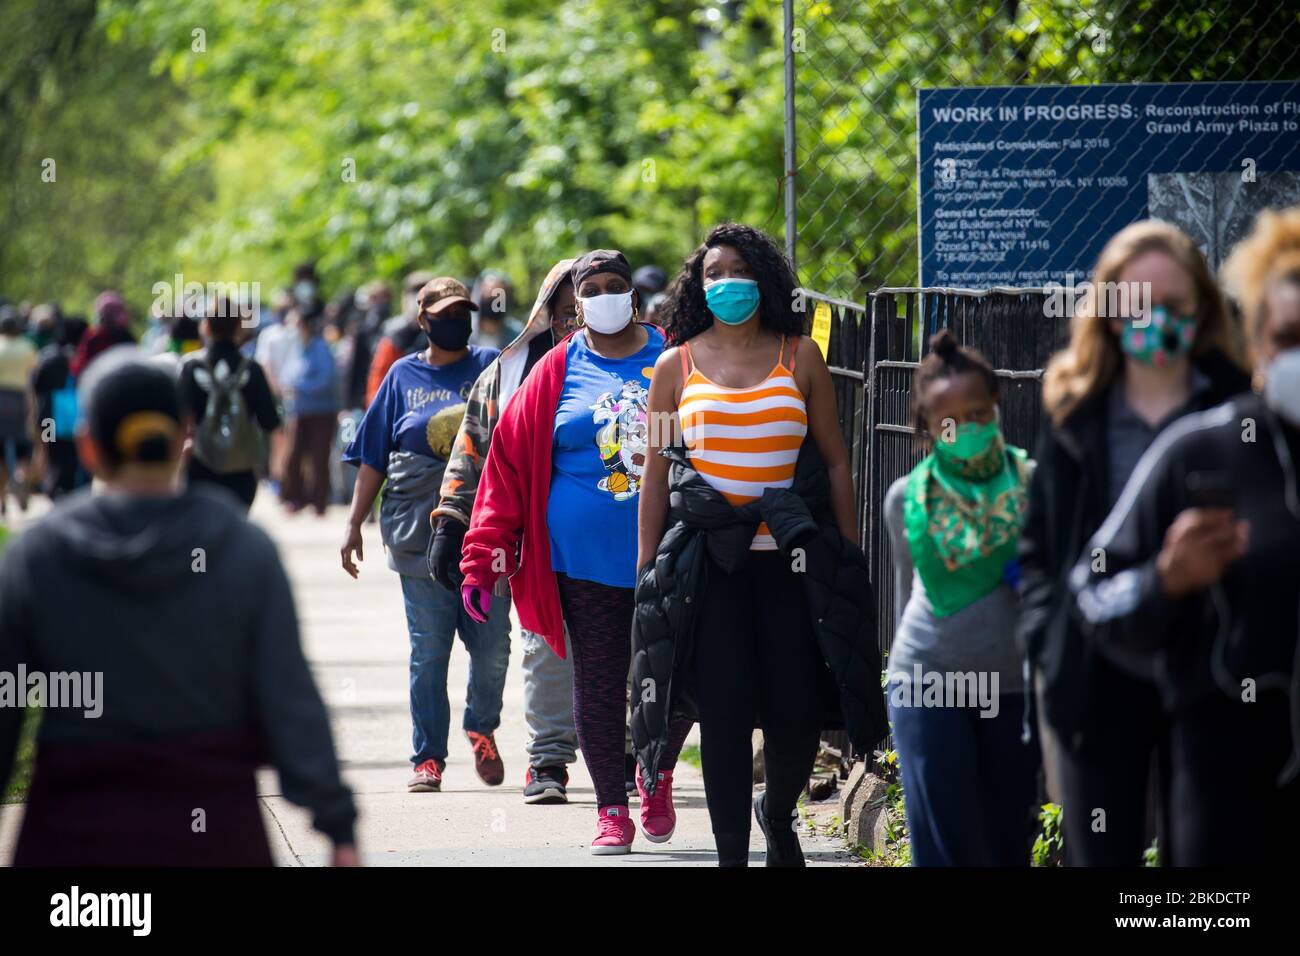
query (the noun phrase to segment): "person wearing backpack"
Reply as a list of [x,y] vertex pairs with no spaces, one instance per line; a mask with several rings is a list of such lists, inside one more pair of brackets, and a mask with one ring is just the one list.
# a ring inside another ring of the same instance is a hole
[[268,435],[282,423],[264,371],[258,362],[241,354],[237,343],[240,321],[237,309],[218,303],[211,308],[201,327],[206,347],[188,355],[182,364],[178,384],[184,409],[192,416],[193,438],[187,478],[192,483],[204,483],[222,486],[242,501],[246,510],[251,508],[257,489],[259,471],[264,467]]
[[87,331],[87,322],[82,318],[68,317],[61,320],[56,342],[45,346],[38,355],[38,361],[31,380],[35,404],[36,455],[41,461],[36,471],[43,476],[43,490],[54,500],[88,483],[91,479],[79,463],[75,443],[75,431],[80,419],[76,376],[72,374],[70,365],[78,344]]

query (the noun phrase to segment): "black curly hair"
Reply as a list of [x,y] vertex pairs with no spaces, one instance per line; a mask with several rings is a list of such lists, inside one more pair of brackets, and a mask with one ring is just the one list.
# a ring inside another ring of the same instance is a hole
[[798,284],[789,262],[775,241],[762,231],[743,224],[728,222],[715,226],[700,245],[687,258],[656,311],[655,318],[673,346],[686,341],[712,326],[713,317],[706,305],[703,286],[702,263],[708,250],[719,245],[732,246],[754,271],[760,293],[759,320],[762,326],[780,334],[795,336],[802,334],[804,327],[804,315],[795,311],[794,291]]

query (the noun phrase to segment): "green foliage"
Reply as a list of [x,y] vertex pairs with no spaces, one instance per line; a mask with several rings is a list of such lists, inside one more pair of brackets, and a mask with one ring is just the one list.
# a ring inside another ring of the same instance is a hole
[[1041,806],[1038,819],[1041,825],[1041,831],[1035,840],[1032,851],[1033,865],[1039,867],[1062,866],[1064,859],[1064,835],[1061,825],[1061,806],[1054,803],[1047,803]]
[[[783,60],[780,0],[485,0],[463,5],[440,0],[9,0],[0,9],[0,167],[0,204],[8,230],[0,250],[0,292],[12,298],[56,298],[78,311],[104,286],[119,287],[140,313],[154,284],[182,272],[189,281],[284,283],[296,261],[318,259],[329,288],[425,266],[466,276],[492,265],[511,274],[526,299],[554,259],[594,246],[617,246],[635,262],[656,261],[670,271],[719,220],[739,219],[782,233]],[[1300,22],[1287,4],[1227,4],[1225,0],[953,0],[949,2],[796,0],[799,260],[804,285],[858,297],[869,287],[915,280],[915,93],[920,86],[1263,78],[1293,74]],[[57,181],[41,180],[45,159],[56,160]],[[1094,48],[1098,28],[1112,34],[1103,53]]]
[[1143,863],[1144,867],[1157,867],[1161,866],[1158,838],[1153,838],[1151,845],[1143,852]]
[[797,72],[799,240],[796,252],[801,279],[807,287],[856,298],[881,285],[913,285],[917,280],[916,94],[921,87],[1103,83],[1150,81],[1253,80],[1292,78],[1300,65],[1300,16],[1294,5],[1262,0],[1030,0],[994,3],[983,0],[948,0],[942,3],[886,0],[855,4],[844,0],[795,0],[795,23],[805,31]]

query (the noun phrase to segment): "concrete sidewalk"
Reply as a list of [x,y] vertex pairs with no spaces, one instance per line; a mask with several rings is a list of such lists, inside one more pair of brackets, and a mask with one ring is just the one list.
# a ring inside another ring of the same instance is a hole
[[[276,539],[293,584],[306,652],[330,712],[345,777],[356,793],[359,808],[358,843],[366,865],[555,866],[716,865],[700,772],[684,762],[679,763],[674,791],[679,823],[672,842],[656,847],[639,834],[629,857],[592,857],[588,848],[595,831],[595,795],[582,760],[570,768],[569,805],[526,806],[521,794],[526,765],[520,645],[514,625],[502,723],[495,737],[506,765],[506,783],[490,789],[475,776],[471,749],[460,730],[469,658],[461,646],[452,654],[449,684],[453,729],[442,793],[407,793],[411,739],[407,678],[408,644],[398,576],[386,567],[376,524],[363,529],[366,558],[356,582],[340,568],[339,554],[346,512],[334,507],[323,520],[308,514],[287,517],[263,488],[252,516]],[[309,815],[282,798],[275,773],[265,770],[259,781],[265,819],[277,861],[284,865],[322,865],[328,861],[328,845],[310,826]],[[805,834],[801,838],[810,865],[843,865],[854,862],[839,841]],[[0,808],[0,859],[9,860],[21,808]],[[754,826],[751,865],[762,865],[764,842]]]

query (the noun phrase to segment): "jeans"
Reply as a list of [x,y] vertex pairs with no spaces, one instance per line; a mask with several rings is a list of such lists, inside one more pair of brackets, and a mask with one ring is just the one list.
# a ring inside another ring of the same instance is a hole
[[573,711],[573,672],[572,651],[568,658],[560,658],[540,635],[522,630],[525,721],[528,732],[527,749],[530,767],[565,766],[576,761],[577,739]]
[[464,610],[459,593],[450,592],[429,578],[401,575],[401,580],[411,646],[410,675],[410,703],[413,725],[413,765],[432,759],[445,763],[450,719],[450,707],[447,692],[448,665],[455,636],[458,632],[471,657],[463,729],[487,735],[499,726],[509,654],[509,599],[494,599],[490,619],[482,624],[473,621]]
[[[986,717],[974,706],[897,706],[894,700],[898,681],[891,681],[888,688],[893,733],[900,762],[913,866],[1030,866],[1039,760],[1037,740],[1026,744],[1021,741],[1022,697],[1018,694],[999,695],[997,716]],[[911,701],[911,694],[904,693],[901,698]]]

